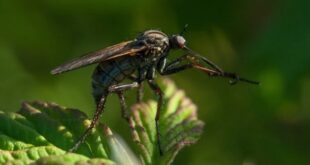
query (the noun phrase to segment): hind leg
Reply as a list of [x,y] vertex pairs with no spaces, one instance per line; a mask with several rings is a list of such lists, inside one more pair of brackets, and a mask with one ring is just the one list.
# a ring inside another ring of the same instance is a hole
[[[97,107],[97,108],[94,115],[90,125],[84,132],[77,142],[75,144],[69,151],[69,152],[73,152],[77,150],[82,143],[84,143],[84,142],[87,137],[91,132],[91,131],[97,124],[99,120],[101,115],[104,111],[104,106],[106,102],[107,94],[105,96],[104,94],[98,102]],[[126,105],[125,100],[123,95],[123,91],[133,88],[138,87],[138,83],[136,82],[129,84],[124,84],[114,85],[110,87],[109,87],[108,91],[117,93],[120,99],[121,104],[122,116],[122,117],[126,119],[127,122],[129,122],[129,115],[126,110]]]
[[104,106],[106,102],[107,95],[103,95],[99,101],[97,107],[97,108],[91,122],[90,126],[87,128],[79,139],[69,151],[70,152],[75,152],[79,147],[83,142],[84,144],[84,142],[87,137],[91,132],[91,130],[95,127],[99,120],[101,115],[102,114],[104,110]]

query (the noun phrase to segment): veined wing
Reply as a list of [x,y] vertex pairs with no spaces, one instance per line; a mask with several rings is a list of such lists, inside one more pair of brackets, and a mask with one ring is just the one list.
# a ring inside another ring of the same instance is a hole
[[127,55],[132,56],[136,55],[137,53],[146,49],[147,47],[144,45],[138,44],[138,41],[131,40],[133,41],[128,41],[124,42],[105,48],[104,49],[89,53],[81,57],[72,60],[57,67],[51,71],[51,74],[56,75],[54,74],[58,74],[76,69],[92,64],[116,58]]

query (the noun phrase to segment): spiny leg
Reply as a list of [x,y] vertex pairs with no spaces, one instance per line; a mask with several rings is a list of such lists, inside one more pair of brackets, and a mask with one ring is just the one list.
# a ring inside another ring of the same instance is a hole
[[126,90],[127,90],[138,87],[138,83],[136,82],[134,82],[130,84],[122,84],[114,85],[110,87],[109,88],[109,92],[112,92],[117,93],[120,100],[122,116],[129,124],[130,122],[130,117],[127,111],[127,107],[124,96],[123,92]]
[[97,108],[90,125],[84,132],[77,142],[74,145],[68,152],[75,152],[79,147],[83,142],[84,144],[84,142],[87,137],[91,132],[91,130],[95,127],[99,120],[101,115],[102,114],[104,110],[104,106],[106,102],[106,99],[107,95],[103,95],[98,103]]
[[179,65],[182,61],[187,59],[187,55],[184,55],[180,57],[166,65],[160,69],[160,74],[163,75],[168,75],[176,73],[187,69],[194,68],[198,69],[206,73],[210,76],[218,76],[222,77],[231,78],[230,83],[232,85],[236,84],[239,81],[241,81],[253,84],[259,84],[259,82],[254,81],[243,78],[234,73],[224,72],[223,71],[221,72],[210,69],[207,68],[195,63],[189,63],[181,65]]
[[164,94],[158,85],[154,80],[148,80],[148,83],[151,88],[155,93],[158,97],[157,108],[155,119],[156,132],[157,138],[157,143],[161,157],[163,155],[163,151],[161,147],[160,135],[159,122],[160,118],[160,114],[163,103],[163,96]]
[[232,85],[236,84],[238,81],[242,81],[248,83],[257,85],[261,84],[259,82],[255,81],[240,77],[236,74],[234,73],[224,72],[220,72],[204,67],[197,65],[193,65],[193,67],[206,73],[210,76],[216,76],[228,78],[232,79],[228,82]]
[[184,70],[188,69],[193,68],[193,65],[191,64],[184,64],[184,65],[172,67],[168,67],[170,68],[166,67],[169,69],[166,69],[162,72],[160,73],[163,75],[168,75],[183,71]]
[[[189,69],[193,67],[193,64],[188,59],[188,54],[185,54],[181,56],[168,63],[167,62],[167,58],[163,58],[159,61],[158,70],[161,75],[168,75],[176,73],[184,70]],[[187,63],[180,65],[183,62],[187,62]]]
[[191,62],[189,61],[188,61],[189,55],[187,54],[185,54],[175,59],[167,64],[163,66],[162,70],[166,70],[168,69],[177,67],[179,64],[185,61],[186,62]]
[[130,116],[127,110],[127,106],[126,104],[124,95],[122,91],[121,92],[117,92],[120,102],[121,106],[121,110],[122,116],[129,124],[130,121]]
[[220,72],[200,66],[201,65],[192,64],[190,63],[177,66],[176,63],[172,63],[172,65],[168,64],[167,67],[164,68],[162,72],[159,73],[162,75],[168,75],[176,73],[187,69],[194,68],[198,69],[206,73],[210,76],[212,77],[216,76],[229,78],[232,79],[228,82],[232,85],[234,85],[239,81],[247,82],[247,83],[259,85],[259,82],[250,80],[240,77],[236,74],[234,73],[224,72]]

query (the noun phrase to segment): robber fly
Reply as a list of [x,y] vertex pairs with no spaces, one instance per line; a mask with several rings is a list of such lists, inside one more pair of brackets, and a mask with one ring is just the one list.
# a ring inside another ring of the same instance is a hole
[[[216,76],[230,78],[232,84],[242,81],[254,84],[258,84],[258,82],[253,81],[242,78],[235,74],[225,72],[219,67],[205,57],[196,53],[186,46],[186,40],[182,35],[186,29],[185,27],[181,34],[169,36],[158,30],[148,30],[138,35],[136,39],[120,43],[85,55],[79,58],[75,59],[57,67],[50,72],[54,75],[59,74],[86,66],[91,64],[98,63],[98,65],[93,73],[92,78],[93,97],[94,97],[97,107],[91,123],[80,138],[69,151],[74,152],[85,140],[97,123],[100,117],[103,112],[107,97],[111,93],[116,93],[120,100],[122,113],[122,117],[126,119],[129,123],[130,118],[126,110],[126,106],[123,92],[129,89],[138,88],[137,101],[141,101],[143,89],[142,83],[146,81],[150,87],[158,97],[157,110],[155,119],[155,123],[157,134],[157,142],[160,154],[161,156],[163,153],[160,142],[159,122],[161,109],[163,102],[163,96],[164,94],[154,79],[157,72],[161,75],[168,75],[192,68],[200,70],[206,73],[210,76]],[[169,51],[177,49],[184,50],[185,54],[171,61],[168,61]],[[130,79],[133,83],[121,83],[126,79]],[[207,64],[210,68],[206,68]]]

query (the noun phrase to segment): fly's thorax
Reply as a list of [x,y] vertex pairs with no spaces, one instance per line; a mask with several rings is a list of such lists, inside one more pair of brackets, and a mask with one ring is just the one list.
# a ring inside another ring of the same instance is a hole
[[168,51],[169,47],[169,37],[164,33],[160,31],[156,30],[149,30],[144,32],[136,38],[138,40],[145,43],[148,48],[144,53],[145,53],[145,57],[152,61],[156,61]]

